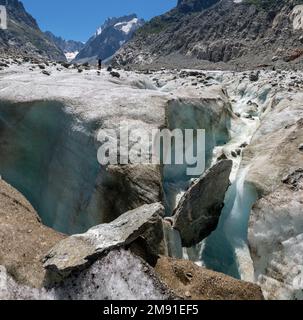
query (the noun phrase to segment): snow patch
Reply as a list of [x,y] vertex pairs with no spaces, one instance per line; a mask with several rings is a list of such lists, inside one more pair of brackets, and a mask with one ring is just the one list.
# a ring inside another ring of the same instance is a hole
[[73,52],[66,52],[64,53],[67,60],[69,62],[75,59],[79,52],[80,51],[77,51]]
[[114,27],[119,30],[120,30],[126,34],[128,34],[134,30],[134,29],[137,25],[139,20],[137,19],[139,18],[135,18],[130,21],[126,22],[120,22],[116,24],[115,25]]

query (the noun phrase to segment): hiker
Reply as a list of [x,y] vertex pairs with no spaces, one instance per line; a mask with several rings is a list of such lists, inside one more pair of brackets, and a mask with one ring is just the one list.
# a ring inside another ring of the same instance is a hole
[[101,70],[102,66],[102,59],[99,58],[98,61],[98,69]]

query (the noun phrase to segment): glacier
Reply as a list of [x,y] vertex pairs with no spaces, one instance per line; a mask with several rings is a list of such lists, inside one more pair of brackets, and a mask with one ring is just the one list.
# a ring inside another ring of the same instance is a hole
[[[273,233],[260,227],[258,203],[286,186],[282,181],[284,176],[298,169],[303,157],[298,148],[301,135],[302,95],[291,85],[293,78],[302,79],[298,72],[261,71],[259,81],[253,82],[249,79],[249,73],[241,72],[208,71],[202,74],[193,70],[172,71],[164,70],[153,72],[151,77],[138,72],[120,71],[121,79],[116,79],[103,69],[99,74],[94,70],[86,70],[80,74],[74,69],[60,71],[54,66],[48,67],[51,73],[49,77],[42,74],[38,68],[29,71],[29,63],[21,66],[13,65],[7,70],[0,72],[0,175],[27,197],[38,212],[45,224],[59,231],[71,234],[83,232],[93,226],[111,221],[126,211],[146,203],[164,202],[166,206],[166,216],[171,217],[180,199],[193,180],[186,175],[184,166],[169,165],[161,167],[101,167],[97,160],[97,137],[100,130],[117,129],[124,124],[133,129],[151,130],[157,128],[206,129],[206,163],[209,168],[222,156],[233,160],[233,169],[230,177],[231,185],[226,195],[225,204],[217,230],[197,247],[183,250],[183,256],[209,268],[247,281],[259,283],[268,298],[296,295],[293,283],[298,275],[295,263],[285,261],[295,246],[301,252],[301,228],[295,229],[290,221],[291,237],[281,231]],[[257,253],[261,253],[268,243],[274,243],[275,254],[260,262]],[[281,264],[282,281],[274,272],[266,270],[266,266],[273,268]],[[274,85],[272,79],[278,76],[282,77],[279,86]],[[278,152],[282,145],[277,142],[286,141],[283,155]],[[170,250],[180,255],[180,243]],[[284,250],[278,249],[278,243],[282,238]],[[280,293],[273,295],[273,289],[278,287]],[[289,197],[293,197],[293,190],[287,189]],[[296,209],[300,201],[299,197],[294,205]],[[171,246],[177,237],[171,236]],[[290,267],[293,271],[285,276]],[[290,209],[285,210],[291,217]],[[260,229],[264,237],[259,236]]]

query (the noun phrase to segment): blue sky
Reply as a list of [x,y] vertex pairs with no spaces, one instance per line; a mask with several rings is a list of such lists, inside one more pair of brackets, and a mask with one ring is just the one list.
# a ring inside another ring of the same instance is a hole
[[132,13],[136,13],[138,16],[148,20],[155,16],[163,13],[176,6],[177,0],[88,0],[84,1],[66,0],[22,0],[25,7],[28,12],[33,15],[38,22],[40,27],[43,31],[50,30],[55,34],[63,37],[66,39],[85,41],[92,35],[95,30],[107,17],[120,16]]

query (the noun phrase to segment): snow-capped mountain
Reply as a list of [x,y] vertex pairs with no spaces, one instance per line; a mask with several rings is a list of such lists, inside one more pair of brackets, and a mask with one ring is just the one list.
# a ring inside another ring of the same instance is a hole
[[126,42],[131,39],[134,32],[146,22],[142,19],[140,19],[134,14],[128,16],[108,18],[96,31],[94,35],[90,38],[83,48],[79,53],[75,59],[75,61],[81,62],[92,61],[98,58],[104,60],[110,57]]
[[55,43],[57,47],[61,49],[64,53],[67,60],[70,61],[74,59],[80,51],[85,45],[83,42],[71,40],[66,40],[61,37],[59,37],[55,36],[52,32],[46,30],[45,34],[48,38],[50,40]]

